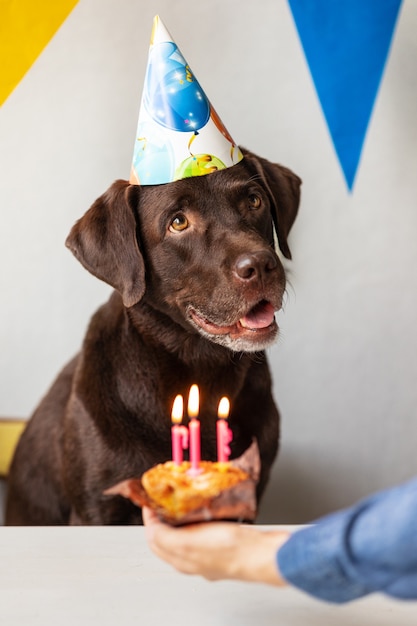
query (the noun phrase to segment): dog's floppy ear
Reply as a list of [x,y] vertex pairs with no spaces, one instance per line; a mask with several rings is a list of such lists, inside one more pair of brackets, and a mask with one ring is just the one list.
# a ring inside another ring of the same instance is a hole
[[134,213],[134,207],[138,204],[139,187],[122,180],[118,180],[101,196],[94,203],[81,219],[76,222],[66,240],[66,245],[86,269],[98,278],[114,287],[121,295],[125,306],[130,307],[137,303],[143,296],[145,289],[145,269],[142,255],[139,248],[136,236],[136,223]]
[[247,163],[259,174],[271,200],[272,217],[274,222],[280,249],[286,258],[291,259],[291,254],[287,240],[289,232],[293,224],[297,214],[300,200],[300,193],[301,179],[289,169],[283,166],[276,164],[256,155],[245,149],[241,149]]

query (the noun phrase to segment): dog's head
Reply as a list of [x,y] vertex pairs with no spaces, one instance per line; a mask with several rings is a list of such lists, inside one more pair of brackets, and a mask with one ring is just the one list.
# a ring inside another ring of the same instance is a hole
[[291,258],[287,237],[298,210],[301,180],[291,171],[244,150],[245,157],[239,164],[209,175],[185,179],[164,185],[139,187],[118,180],[93,205],[71,230],[66,243],[85,268],[120,292],[126,307],[133,307],[142,300],[188,330],[235,351],[256,351],[264,349],[275,339],[278,330],[274,315],[281,307],[286,284],[284,269],[274,249],[274,226],[281,252],[287,259]]

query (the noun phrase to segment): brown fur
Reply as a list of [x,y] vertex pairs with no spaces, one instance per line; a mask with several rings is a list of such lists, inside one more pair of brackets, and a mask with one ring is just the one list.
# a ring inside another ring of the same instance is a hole
[[[187,394],[192,383],[199,384],[201,404],[202,459],[216,460],[216,407],[221,396],[228,395],[231,401],[230,426],[233,430],[232,457],[239,456],[256,436],[260,449],[262,465],[258,496],[262,494],[278,449],[279,415],[271,394],[271,380],[264,349],[273,342],[278,331],[275,323],[262,330],[245,329],[238,321],[255,307],[267,302],[279,311],[286,286],[284,269],[273,247],[273,221],[282,253],[290,259],[287,237],[298,210],[300,179],[287,169],[245,151],[245,158],[239,164],[212,174],[159,186],[139,187],[117,180],[73,227],[66,243],[86,269],[115,288],[110,298],[92,318],[80,353],[65,367],[33,415],[19,443],[10,472],[6,518],[6,524],[118,524],[141,523],[141,510],[120,497],[103,496],[103,490],[126,478],[137,477],[154,464],[168,460],[171,454],[170,412],[175,394]],[[186,217],[189,227],[177,231],[169,224],[183,224]]]

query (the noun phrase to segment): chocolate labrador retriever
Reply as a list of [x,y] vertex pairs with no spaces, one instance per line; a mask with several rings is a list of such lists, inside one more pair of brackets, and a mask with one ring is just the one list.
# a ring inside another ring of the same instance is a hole
[[231,401],[230,426],[233,432],[232,457],[240,456],[255,436],[259,444],[262,466],[257,497],[263,493],[278,448],[279,415],[271,393],[271,380],[264,349],[273,343],[279,330],[273,314],[281,308],[286,284],[284,269],[274,249],[274,225],[281,254],[291,259],[287,237],[298,210],[301,181],[294,173],[244,150],[245,158],[235,166],[207,175],[178,181],[164,185],[139,187],[120,180],[115,182],[72,228],[66,244],[86,269],[115,288],[109,300],[92,317],[81,352],[64,368],[30,420],[16,450],[9,477],[6,523],[16,525],[99,524],[141,524],[141,510],[122,497],[102,495],[107,488],[128,477],[138,477],[148,468],[171,457],[171,409],[176,393],[187,395],[192,382],[200,386],[201,454],[205,460],[216,460],[216,409],[220,396],[227,395]]

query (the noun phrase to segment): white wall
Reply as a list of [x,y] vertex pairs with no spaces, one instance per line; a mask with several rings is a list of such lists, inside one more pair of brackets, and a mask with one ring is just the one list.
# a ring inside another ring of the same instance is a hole
[[353,194],[347,192],[286,0],[213,0],[209,3],[163,0],[82,0],[0,111],[0,245],[2,309],[0,375],[0,415],[28,416],[62,365],[78,349],[90,315],[108,295],[110,289],[85,272],[65,248],[64,241],[70,226],[116,178],[128,178],[153,15],[159,12],[232,135],[240,143],[270,159],[288,165],[304,179],[302,205],[291,238],[290,286],[285,312],[279,315],[283,336],[270,352],[276,398],[282,413],[282,448],[261,512],[261,521],[304,521],[417,473],[417,244],[417,62],[417,4],[405,0],[368,133]]

